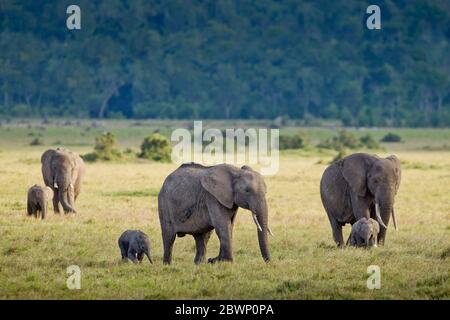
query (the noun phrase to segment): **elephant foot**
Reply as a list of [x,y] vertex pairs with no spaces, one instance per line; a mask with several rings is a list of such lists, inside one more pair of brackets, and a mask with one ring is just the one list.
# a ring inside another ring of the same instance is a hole
[[215,264],[213,263],[220,262],[233,262],[233,259],[229,258],[217,257],[213,258],[209,258],[208,260],[208,263]]

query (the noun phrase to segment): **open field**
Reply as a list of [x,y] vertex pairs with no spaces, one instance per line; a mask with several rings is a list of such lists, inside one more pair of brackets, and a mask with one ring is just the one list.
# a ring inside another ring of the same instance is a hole
[[[142,139],[154,129],[162,127],[161,132],[170,132],[170,126],[185,125],[193,122],[111,122],[93,125],[91,121],[78,124],[61,121],[61,125],[33,123],[3,124],[0,128],[0,298],[51,299],[345,299],[450,299],[450,144],[450,129],[371,129],[355,131],[358,136],[369,132],[378,139],[388,132],[399,133],[405,142],[382,145],[385,149],[376,153],[383,156],[395,153],[403,162],[402,184],[396,199],[396,211],[400,231],[389,230],[385,246],[371,250],[335,248],[329,224],[320,200],[319,181],[327,162],[334,156],[333,152],[313,152],[291,151],[281,153],[280,169],[277,175],[265,178],[268,187],[269,223],[276,237],[269,238],[272,261],[266,265],[260,256],[254,224],[247,210],[239,209],[234,231],[234,263],[195,266],[193,262],[195,251],[193,237],[178,238],[175,243],[172,266],[162,266],[162,244],[157,208],[157,195],[164,179],[177,166],[141,160],[118,163],[89,163],[82,193],[76,205],[79,214],[59,217],[51,212],[45,221],[26,218],[26,191],[33,183],[43,184],[40,169],[40,155],[48,148],[62,145],[81,154],[91,151],[95,135],[108,129],[117,136],[121,148],[129,147],[137,151]],[[123,230],[139,228],[151,237],[154,264],[121,264],[117,240]],[[69,290],[66,286],[66,267],[77,264],[82,269],[81,290]],[[307,133],[311,141],[316,142],[333,134],[332,129],[316,128],[288,128],[281,131],[290,132],[301,131]],[[378,265],[381,269],[381,290],[369,290],[366,286],[368,265]],[[208,246],[208,257],[217,256],[218,239],[214,234]],[[36,136],[43,140],[43,146],[28,146]],[[346,226],[344,237],[348,235],[350,227]],[[223,128],[234,126],[222,122]],[[204,122],[213,128],[215,122]]]

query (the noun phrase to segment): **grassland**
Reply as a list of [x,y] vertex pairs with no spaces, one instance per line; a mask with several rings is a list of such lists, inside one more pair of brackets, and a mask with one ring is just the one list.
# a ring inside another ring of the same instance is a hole
[[[40,154],[48,148],[62,145],[82,154],[91,151],[95,135],[106,130],[112,131],[118,138],[121,148],[137,149],[143,138],[156,128],[169,133],[172,126],[189,126],[188,122],[150,122],[66,123],[62,121],[58,124],[24,123],[4,124],[0,127],[0,299],[188,299],[450,299],[450,150],[450,129],[372,129],[354,131],[358,136],[369,132],[378,139],[388,131],[402,135],[404,143],[384,144],[380,155],[396,154],[403,161],[403,179],[396,202],[399,231],[389,230],[386,245],[370,250],[334,248],[330,228],[319,197],[319,181],[326,164],[334,156],[333,152],[291,151],[281,153],[279,174],[267,178],[270,225],[276,237],[269,238],[272,260],[269,264],[263,263],[257,244],[256,229],[248,212],[240,209],[237,218],[234,235],[235,263],[194,266],[194,240],[190,237],[180,238],[175,241],[173,265],[162,265],[162,245],[157,209],[157,195],[163,180],[177,166],[140,160],[125,162],[88,164],[84,188],[77,205],[78,215],[60,216],[50,213],[48,219],[41,221],[26,217],[26,189],[35,183],[43,183],[40,171]],[[132,228],[141,229],[151,237],[154,264],[121,264],[117,240],[122,231]],[[323,128],[285,128],[285,132],[304,131],[313,143],[332,135],[334,130]],[[381,290],[368,290],[366,285],[368,265],[378,265],[381,269]],[[66,268],[71,265],[81,266],[81,290],[68,290]],[[217,256],[218,238],[213,236],[208,247],[208,257]],[[45,145],[30,147],[29,142],[38,136]],[[231,127],[237,124],[208,122],[208,126]],[[248,123],[236,123],[243,126],[262,125]],[[350,232],[347,225],[345,235]]]

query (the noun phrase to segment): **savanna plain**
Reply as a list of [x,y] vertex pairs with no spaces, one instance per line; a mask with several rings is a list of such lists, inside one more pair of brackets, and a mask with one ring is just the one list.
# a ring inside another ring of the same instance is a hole
[[[256,228],[248,211],[239,208],[234,230],[234,263],[204,264],[197,266],[193,263],[195,249],[193,237],[176,238],[171,266],[162,265],[162,243],[157,207],[157,196],[164,179],[177,165],[133,158],[121,161],[88,163],[82,192],[76,204],[78,213],[74,215],[55,215],[51,209],[43,221],[26,216],[26,192],[31,185],[43,183],[39,158],[46,149],[63,146],[82,155],[92,151],[95,135],[108,130],[117,137],[120,148],[138,151],[141,141],[157,128],[163,133],[170,134],[171,128],[186,126],[188,122],[147,122],[115,121],[94,123],[87,121],[76,123],[57,120],[45,124],[38,121],[5,122],[0,127],[0,299],[450,299],[450,129],[348,129],[358,136],[369,133],[378,140],[388,132],[399,134],[404,142],[382,144],[382,149],[368,151],[383,156],[394,154],[402,161],[402,181],[395,203],[399,231],[389,228],[385,245],[370,250],[350,248],[338,249],[332,239],[330,226],[320,200],[319,184],[322,173],[336,152],[314,148],[281,151],[279,172],[266,178],[269,222],[275,236],[269,238],[272,261],[264,264],[258,248]],[[149,235],[154,265],[145,260],[139,265],[121,263],[117,239],[125,229],[140,229]],[[336,133],[331,128],[281,128],[282,133],[302,132],[308,136],[312,145]],[[69,290],[66,285],[69,265],[78,265],[81,270],[81,290]],[[381,273],[381,289],[367,289],[367,268],[371,265],[379,265]],[[224,128],[263,125],[256,123],[208,123],[211,127]],[[209,243],[207,257],[216,257],[219,247],[218,238],[213,234]],[[32,147],[30,142],[38,136],[40,144]],[[351,230],[348,224],[344,229],[345,240]]]

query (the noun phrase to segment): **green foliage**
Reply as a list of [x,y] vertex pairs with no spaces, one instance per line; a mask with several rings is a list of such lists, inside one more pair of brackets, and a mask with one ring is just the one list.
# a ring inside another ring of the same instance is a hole
[[18,104],[12,107],[10,112],[12,116],[17,117],[28,117],[32,116],[33,113],[30,107],[31,106],[29,106],[25,104]]
[[300,134],[290,135],[281,134],[279,138],[279,149],[281,150],[294,149],[301,149],[306,147],[307,145],[307,141],[306,137]]
[[[81,1],[82,12],[89,12],[89,19],[83,19],[83,29],[75,34],[64,29],[64,2],[57,5],[50,1],[8,1],[0,10],[0,100],[2,117],[60,117],[189,119],[193,118],[300,119],[310,124],[321,118],[336,119],[346,126],[450,126],[450,45],[448,27],[450,23],[450,2],[438,0],[420,1],[383,1],[383,25],[390,27],[387,33],[370,31],[359,21],[365,14],[365,9],[358,1],[274,0],[258,1],[257,6],[253,0],[229,1],[158,1],[147,6],[139,0]],[[282,119],[271,125],[284,126]]]
[[330,162],[331,163],[335,162],[336,161],[340,160],[344,158],[348,155],[350,154],[348,153],[347,149],[344,148],[340,150],[336,155]]
[[95,138],[94,152],[84,155],[83,159],[89,162],[100,161],[111,161],[118,160],[122,158],[122,154],[116,147],[116,139],[114,135],[109,132],[105,132]]
[[323,141],[318,144],[317,148],[332,149],[338,151],[345,149],[343,148],[355,149],[359,148],[361,145],[359,141],[354,134],[346,130],[340,130],[337,136],[334,136]]
[[383,142],[391,143],[392,142],[400,142],[402,141],[401,136],[398,135],[393,133],[389,133],[385,135],[381,140]]
[[153,133],[152,135],[144,139],[141,145],[141,152],[139,155],[139,157],[156,161],[165,162],[171,162],[171,152],[172,150],[170,142],[166,137],[158,133]]
[[379,144],[370,134],[366,134],[360,138],[360,142],[362,146],[364,146],[369,149],[379,149],[381,148]]

